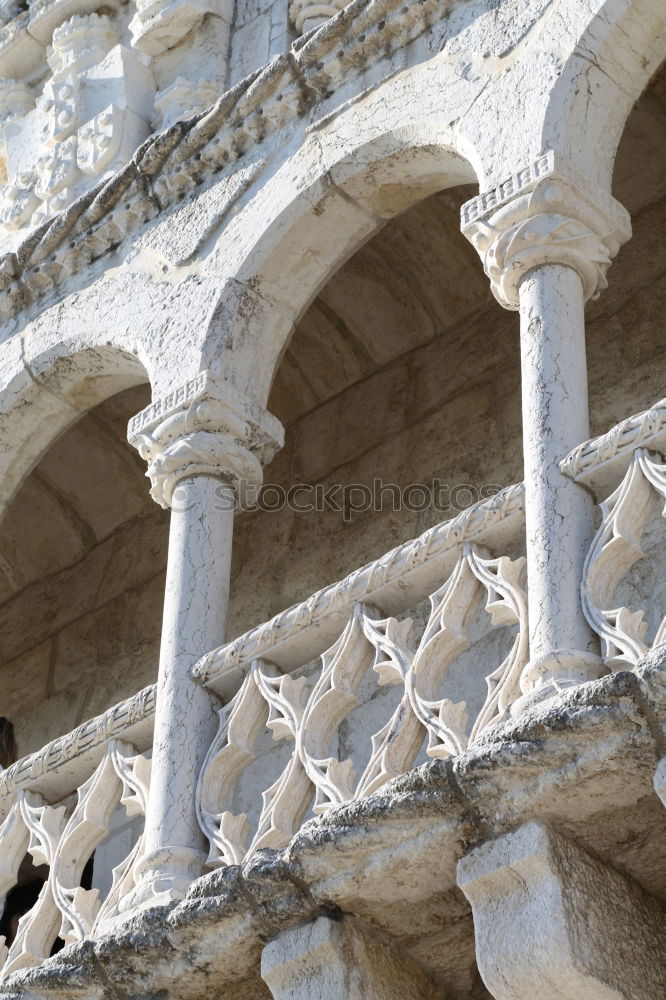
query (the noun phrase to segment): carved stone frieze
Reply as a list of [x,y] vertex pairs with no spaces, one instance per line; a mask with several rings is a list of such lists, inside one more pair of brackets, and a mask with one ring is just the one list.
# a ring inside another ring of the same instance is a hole
[[593,186],[559,154],[549,149],[533,163],[518,171],[498,187],[467,202],[461,209],[461,229],[480,255],[494,295],[505,308],[517,310],[519,306],[518,288],[523,277],[529,270],[546,263],[556,263],[571,267],[582,277],[585,299],[595,298],[606,285],[606,270],[620,247],[631,235],[630,217],[623,207],[606,193]]
[[[111,177],[103,187],[77,198],[66,219],[55,221],[36,239],[27,241],[0,259],[0,292],[4,292],[5,311],[13,315],[54,286],[64,272],[71,274],[107,252],[139,225],[213,175],[233,165],[251,145],[253,149],[298,116],[305,115],[321,99],[426,32],[435,18],[446,16],[453,0],[425,0],[420,4],[404,5],[401,0],[354,0],[304,42],[299,39],[290,52],[276,59],[219,98],[211,110],[144,143],[126,167]],[[22,206],[29,206],[32,189],[17,182],[28,171],[24,165],[16,174],[11,191],[0,204],[0,214],[10,215],[18,187]],[[21,218],[29,217],[34,208],[23,207]]]
[[52,44],[47,53],[47,60],[52,73],[52,80],[58,81],[64,77],[80,74],[100,62],[117,42],[117,33],[106,15],[91,14],[74,16],[59,26],[53,33]]
[[[153,87],[149,72],[129,50],[118,44],[117,33],[106,15],[93,14],[72,16],[55,30],[47,56],[51,72],[33,111],[29,106],[29,94],[23,94],[18,104],[23,112],[8,121],[3,130],[6,165],[6,184],[0,195],[0,222],[8,231],[42,224],[71,204],[84,187],[127,160],[147,133]],[[101,91],[108,95],[109,104],[100,108]]]
[[263,478],[262,466],[269,462],[283,442],[283,429],[279,421],[234,390],[224,379],[203,372],[162,400],[156,401],[131,420],[128,427],[128,439],[148,464],[147,474],[151,481],[151,495],[162,507],[171,507],[174,489],[182,479],[197,475],[213,475],[236,485],[243,481],[251,490],[260,487]]

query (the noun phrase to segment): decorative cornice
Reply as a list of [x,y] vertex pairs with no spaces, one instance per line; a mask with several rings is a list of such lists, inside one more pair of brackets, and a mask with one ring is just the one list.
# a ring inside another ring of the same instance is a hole
[[128,699],[117,704],[102,714],[86,722],[69,733],[55,739],[36,752],[21,759],[4,770],[0,768],[0,821],[6,814],[19,790],[37,790],[48,798],[55,799],[70,792],[89,777],[91,771],[101,760],[111,739],[120,738],[131,739],[141,750],[150,746],[155,704],[155,685],[150,685]]
[[5,317],[16,313],[73,274],[117,247],[129,234],[214,175],[232,169],[248,149],[252,149],[331,95],[336,89],[420,36],[449,12],[455,0],[417,0],[407,5],[401,0],[354,0],[316,31],[294,41],[290,51],[278,57],[223,95],[209,111],[177,123],[142,144],[127,165],[83,194],[66,209],[34,230],[15,251],[0,257],[0,282],[1,312]]
[[574,268],[582,277],[585,299],[595,298],[607,286],[606,271],[621,245],[631,236],[631,220],[625,209],[606,192],[593,185],[560,154],[549,149],[533,163],[519,170],[496,188],[465,203],[461,211],[461,229],[480,255],[494,295],[506,309],[519,309],[519,285],[527,271],[546,263],[558,263]]
[[438,524],[418,537],[390,551],[375,561],[356,570],[340,581],[315,593],[306,600],[283,611],[270,620],[204,656],[192,671],[195,678],[227,699],[237,691],[244,674],[254,659],[266,659],[286,669],[300,666],[321,653],[339,636],[357,602],[377,605],[385,615],[400,613],[413,602],[422,600],[438,587],[454,565],[461,545],[466,542],[483,542],[501,547],[518,539],[524,520],[524,489],[521,483],[506,488],[494,497],[480,502],[463,511],[452,520]]
[[283,443],[284,431],[277,419],[245,397],[223,379],[204,371],[162,399],[156,400],[129,421],[127,438],[148,464],[147,474],[151,481],[151,497],[163,507],[170,508],[174,490],[181,480],[196,475],[214,475],[236,486],[242,481],[251,489],[257,489],[262,483],[262,467],[269,462]]
[[612,428],[605,434],[582,443],[569,453],[560,463],[560,470],[575,481],[583,483],[598,492],[616,487],[632,462],[634,452],[639,447],[666,454],[666,399],[662,399],[645,411],[629,417]]

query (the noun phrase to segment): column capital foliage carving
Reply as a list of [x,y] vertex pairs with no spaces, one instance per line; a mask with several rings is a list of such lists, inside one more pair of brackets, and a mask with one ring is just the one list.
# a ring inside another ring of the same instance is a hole
[[283,442],[283,427],[277,419],[242,394],[222,378],[204,371],[162,398],[155,400],[128,423],[128,439],[148,464],[147,475],[151,481],[151,497],[165,509],[171,506],[174,491],[180,480],[197,475],[209,475],[217,477],[236,487],[242,481],[251,489],[259,489],[263,476],[262,467],[270,461]]
[[548,149],[530,165],[520,169],[494,189],[466,202],[461,208],[461,229],[480,255],[494,295],[503,307],[513,310],[519,309],[519,284],[528,271],[543,264],[556,263],[571,267],[579,273],[583,282],[585,299],[596,298],[607,285],[606,271],[621,245],[631,237],[631,220],[626,210],[606,192],[593,184],[558,153]]

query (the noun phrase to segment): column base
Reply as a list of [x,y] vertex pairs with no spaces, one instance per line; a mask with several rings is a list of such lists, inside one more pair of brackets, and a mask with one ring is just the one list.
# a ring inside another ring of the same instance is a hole
[[137,882],[133,891],[129,893],[123,902],[123,915],[133,915],[144,909],[169,905],[183,900],[192,882],[202,875],[207,856],[203,851],[181,847],[167,847],[149,853],[140,860],[136,867]]
[[564,649],[558,649],[535,658],[528,663],[523,672],[522,683],[525,693],[512,704],[510,711],[512,717],[519,715],[533,706],[556,697],[566,690],[602,676],[609,671],[601,657],[588,651]]

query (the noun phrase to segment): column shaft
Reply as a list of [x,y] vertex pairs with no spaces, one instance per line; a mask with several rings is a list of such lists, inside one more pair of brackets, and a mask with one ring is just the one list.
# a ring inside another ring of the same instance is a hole
[[201,873],[204,843],[195,812],[195,790],[199,770],[216,730],[216,700],[207,690],[192,680],[190,671],[199,657],[224,641],[227,615],[235,497],[232,488],[213,476],[199,475],[181,481],[174,493],[171,516],[167,572],[157,695],[152,776],[146,823],[146,853],[142,866],[155,894],[167,893],[175,897],[182,896],[191,880]]
[[589,437],[589,429],[583,283],[575,269],[557,264],[546,264],[530,270],[520,283],[523,438],[530,635],[530,663],[524,677],[524,689],[530,690],[550,682],[579,682],[599,675],[602,664],[594,653],[596,642],[582,612],[580,594],[583,564],[593,531],[593,500],[586,490],[560,473],[559,462],[574,446]]

